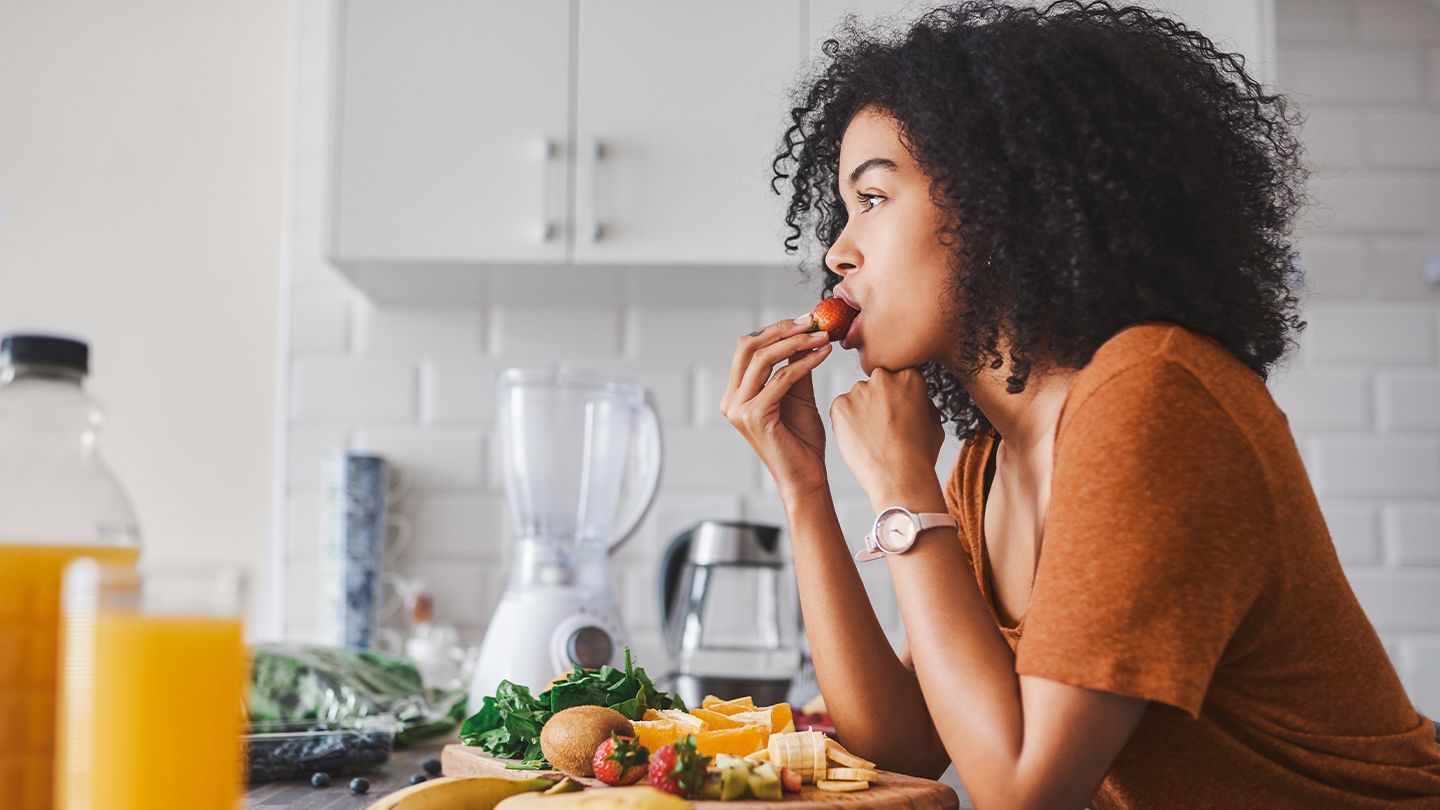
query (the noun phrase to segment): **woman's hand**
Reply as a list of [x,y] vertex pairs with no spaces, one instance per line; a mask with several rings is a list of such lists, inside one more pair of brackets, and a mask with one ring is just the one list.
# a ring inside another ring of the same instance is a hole
[[[801,496],[824,491],[828,485],[824,462],[825,429],[816,404],[811,372],[832,351],[825,332],[809,333],[810,323],[808,317],[801,322],[787,319],[769,325],[740,338],[731,366],[728,385],[719,407],[723,415],[739,430],[759,456],[775,480],[782,497]],[[788,358],[789,362],[776,370],[776,364]]]
[[868,379],[857,382],[850,391],[835,398],[830,409],[831,421],[842,456],[877,510],[893,504],[899,495],[936,488],[938,481],[934,468],[944,439],[940,413],[928,396],[925,380],[918,370],[911,368],[896,372],[877,368]]

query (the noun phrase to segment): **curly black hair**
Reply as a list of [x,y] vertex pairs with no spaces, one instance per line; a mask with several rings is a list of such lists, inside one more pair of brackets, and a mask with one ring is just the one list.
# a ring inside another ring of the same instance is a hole
[[[1270,95],[1246,72],[1242,55],[1222,52],[1200,32],[1143,8],[1063,0],[1040,9],[976,0],[930,10],[905,31],[866,31],[852,15],[822,47],[825,59],[800,87],[779,152],[773,162],[772,191],[789,179],[786,252],[797,253],[807,226],[825,249],[836,242],[848,219],[837,181],[840,140],[853,115],[868,107],[895,117],[904,144],[930,180],[932,198],[949,217],[938,237],[954,250],[953,297],[961,375],[1008,366],[1008,391],[1021,392],[1034,368],[1084,366],[1110,335],[1147,319],[1175,322],[1212,336],[1263,378],[1294,342],[1292,334],[1306,326],[1297,313],[1297,263],[1290,230],[1305,197],[1301,145],[1293,130],[1303,121],[1280,94]],[[922,367],[930,395],[961,440],[992,428],[955,375],[933,361]],[[824,267],[823,253],[817,262],[826,298],[842,278]]]

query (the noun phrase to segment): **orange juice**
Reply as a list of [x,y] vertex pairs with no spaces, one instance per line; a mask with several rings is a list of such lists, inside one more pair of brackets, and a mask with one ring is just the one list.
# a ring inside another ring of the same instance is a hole
[[106,742],[95,746],[89,774],[89,802],[93,810],[150,810],[170,807],[191,810],[235,810],[242,783],[241,708],[247,676],[241,619],[155,616],[102,609],[94,623],[94,661],[93,740]]
[[32,545],[0,545],[0,793],[7,807],[22,810],[50,810],[52,803],[52,774],[55,748],[56,664],[60,605],[59,590],[63,567],[77,557],[91,557],[103,562],[134,565],[140,552],[137,547]]

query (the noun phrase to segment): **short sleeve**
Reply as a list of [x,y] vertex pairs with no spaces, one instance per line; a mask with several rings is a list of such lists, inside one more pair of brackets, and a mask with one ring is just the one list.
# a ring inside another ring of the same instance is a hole
[[1154,358],[1119,372],[1067,408],[1056,443],[1054,471],[1041,551],[1016,663],[1018,673],[1163,702],[1198,717],[1212,678],[1226,648],[1272,574],[1268,540],[1274,529],[1274,510],[1263,469],[1250,443],[1214,393],[1181,364]]

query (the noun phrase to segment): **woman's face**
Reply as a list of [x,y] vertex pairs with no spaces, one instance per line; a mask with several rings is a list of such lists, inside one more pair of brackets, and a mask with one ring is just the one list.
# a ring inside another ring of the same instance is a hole
[[888,113],[866,107],[853,118],[843,135],[839,161],[839,190],[848,211],[847,225],[826,255],[826,265],[844,278],[835,292],[862,310],[844,345],[858,350],[862,368],[869,375],[876,367],[896,371],[941,358],[950,349],[949,302],[953,252],[942,245],[938,233],[947,218],[930,198],[930,181],[901,143],[898,123]]

